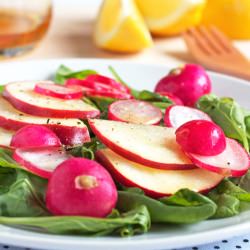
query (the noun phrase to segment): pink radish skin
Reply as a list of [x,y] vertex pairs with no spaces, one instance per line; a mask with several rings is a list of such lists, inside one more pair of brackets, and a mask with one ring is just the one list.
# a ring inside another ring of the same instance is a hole
[[139,124],[145,124],[152,125],[159,124],[159,123],[162,118],[162,113],[160,109],[147,102],[136,100],[121,100],[113,103],[109,105],[108,112],[108,119],[111,120],[120,121]]
[[13,155],[13,159],[21,165],[25,170],[30,172],[43,178],[49,179],[50,178],[52,173],[58,165],[70,157],[70,156],[65,153],[61,148],[55,147],[51,147],[50,145],[50,147],[28,148],[19,148],[15,150]]
[[191,153],[198,154],[206,156],[212,156],[217,155],[221,153],[225,150],[226,146],[226,139],[225,135],[223,131],[219,126],[212,122],[204,120],[194,120],[184,124],[177,129],[175,133],[176,133],[176,139],[177,143],[181,146],[184,151]]
[[184,67],[173,70],[166,76],[161,79],[157,84],[155,88],[155,92],[169,92],[175,95],[181,99],[185,105],[190,106],[194,106],[197,100],[202,96],[211,92],[211,82],[205,70],[201,66],[193,64],[185,64]]
[[52,214],[57,215],[89,216],[94,217],[104,217],[108,215],[116,205],[117,199],[117,189],[110,175],[106,169],[96,162],[94,161],[82,158],[71,158],[59,165],[54,172],[49,181],[46,196],[46,205],[48,209]]
[[205,113],[199,110],[194,108],[177,105],[172,105],[167,108],[165,112],[164,121],[165,126],[168,127],[178,128],[179,127],[185,123],[194,120],[203,120],[212,121],[212,119]]
[[119,90],[121,89],[113,88],[112,86],[106,85],[102,83],[89,81],[88,80],[84,80],[72,78],[73,79],[68,79],[66,82],[66,86],[70,88],[74,87],[75,86],[80,86],[82,90],[84,95],[89,96],[105,97],[119,99],[129,99],[132,97],[131,96],[128,92],[122,91]]
[[165,96],[169,98],[175,105],[184,105],[181,99],[176,96],[173,94],[169,92],[156,92],[159,94],[163,96]]
[[10,146],[17,148],[24,147],[38,147],[51,146],[55,146],[60,147],[61,145],[60,139],[57,136],[53,131],[46,127],[41,125],[29,125],[20,129],[14,134],[10,143]]
[[38,93],[43,95],[50,96],[57,98],[69,100],[67,99],[79,99],[83,96],[82,91],[80,88],[76,89],[78,88],[71,89],[73,88],[66,88],[66,87],[55,84],[43,83],[37,83],[35,86],[34,91]]
[[227,176],[238,177],[242,176],[247,173],[250,166],[249,155],[241,145],[235,140],[226,137],[226,146],[225,150],[221,153],[215,156],[204,156],[196,154],[186,152],[187,155],[195,165],[201,168]]
[[87,77],[86,80],[95,82],[105,84],[122,92],[125,92],[130,93],[130,90],[125,86],[111,78],[101,75],[91,75]]

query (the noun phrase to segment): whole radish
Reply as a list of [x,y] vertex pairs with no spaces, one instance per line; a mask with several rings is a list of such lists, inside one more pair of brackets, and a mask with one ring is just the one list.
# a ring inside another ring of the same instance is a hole
[[211,82],[205,70],[201,66],[193,64],[187,64],[182,67],[172,70],[169,74],[161,79],[157,84],[155,88],[155,92],[169,92],[175,95],[180,98],[185,105],[190,106],[194,106],[197,100],[202,96],[211,92]]
[[194,120],[186,123],[179,127],[176,131],[176,141],[182,148],[185,152],[202,155],[207,156],[212,156],[217,155],[221,153],[225,150],[226,146],[226,139],[225,135],[223,131],[219,126],[214,123],[210,121],[202,120]]
[[117,199],[117,189],[110,175],[107,170],[95,161],[82,158],[70,158],[59,165],[55,170],[49,180],[48,187],[46,194],[46,206],[51,213],[55,215],[67,215],[99,217],[104,217],[108,215],[116,205]]
[[28,147],[34,147],[55,146],[61,146],[61,144],[60,140],[54,132],[48,128],[44,126],[40,125],[27,125],[18,130],[13,136],[11,142],[10,141],[10,146],[17,148],[23,147],[27,148]]

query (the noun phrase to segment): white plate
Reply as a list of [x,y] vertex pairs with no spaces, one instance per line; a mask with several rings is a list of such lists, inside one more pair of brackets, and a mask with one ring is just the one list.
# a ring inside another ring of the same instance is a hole
[[[149,233],[142,235],[129,238],[110,237],[112,236],[94,238],[92,237],[68,236],[61,236],[44,234],[12,228],[5,226],[0,226],[0,242],[6,244],[37,248],[56,249],[90,249],[94,250],[105,249],[112,250],[117,249],[121,250],[128,249],[165,249],[191,246],[216,241],[225,238],[238,235],[243,234],[250,230],[250,212],[244,212],[237,216],[231,218],[216,220],[210,220],[191,225],[181,226],[166,225],[152,229]],[[0,64],[0,83],[4,84],[11,81],[20,80],[37,80],[46,79],[52,76],[59,65],[64,64],[75,69],[83,69],[87,68],[96,70],[103,74],[110,75],[107,67],[110,65],[114,66],[123,79],[133,86],[139,89],[146,88],[152,90],[158,80],[169,71],[169,67],[162,65],[147,65],[109,60],[81,59],[61,59],[59,60],[50,60],[10,63],[4,63]],[[250,106],[250,101],[249,96],[250,90],[250,86],[249,82],[218,74],[212,73],[210,74],[213,85],[213,92],[220,96],[230,96],[236,99],[242,105],[248,109]]]

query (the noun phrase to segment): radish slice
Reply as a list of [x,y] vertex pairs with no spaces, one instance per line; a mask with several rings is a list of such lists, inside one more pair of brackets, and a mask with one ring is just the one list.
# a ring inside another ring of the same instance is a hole
[[185,123],[194,120],[205,120],[212,121],[212,119],[205,113],[197,109],[179,105],[173,105],[169,107],[166,110],[164,118],[164,124],[168,127],[172,127],[177,128],[184,124]]
[[239,177],[245,174],[248,170],[250,166],[249,155],[241,145],[235,140],[226,137],[226,146],[225,150],[221,153],[217,155],[213,156],[204,156],[190,153],[186,153],[194,164],[199,167],[205,169],[227,176]]
[[109,120],[113,120],[127,122],[138,124],[146,124],[151,125],[158,124],[162,118],[162,113],[160,109],[147,102],[135,100],[120,100],[122,101],[117,101],[109,105],[108,114],[108,118]]
[[91,90],[89,91],[83,91],[83,93],[87,96],[88,96],[105,97],[117,99],[131,99],[131,95],[127,93],[116,91],[117,90],[105,91],[106,90],[102,91]]
[[82,96],[82,90],[79,88],[66,88],[66,87],[51,83],[37,83],[35,86],[34,91],[38,93],[43,95],[50,96],[62,99],[80,99]]
[[37,175],[44,178],[50,178],[51,175],[55,168],[64,161],[68,159],[70,156],[65,153],[61,148],[55,147],[46,147],[42,148],[19,148],[15,150],[13,155],[13,159],[23,166],[24,169]]
[[100,83],[105,84],[122,92],[125,92],[130,93],[130,90],[126,87],[120,83],[111,78],[101,75],[89,75],[86,79],[86,80],[91,81],[98,83]]

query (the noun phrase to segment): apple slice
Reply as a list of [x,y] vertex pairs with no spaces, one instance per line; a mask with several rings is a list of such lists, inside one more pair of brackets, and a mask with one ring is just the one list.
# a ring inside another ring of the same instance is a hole
[[205,156],[191,153],[187,153],[187,154],[195,165],[196,164],[199,167],[227,176],[240,177],[247,173],[250,166],[250,162],[248,153],[245,150],[235,139],[226,138],[226,146],[225,150],[221,153],[217,155],[213,156]]
[[205,120],[212,121],[212,119],[205,113],[204,112],[197,109],[180,105],[172,105],[166,109],[164,119],[164,124],[168,127],[172,127],[177,128],[184,124],[185,123],[194,120]]
[[126,123],[117,121],[111,121],[105,120],[93,119],[88,121],[93,132],[100,140],[104,144],[115,152],[128,159],[147,166],[163,169],[177,169],[175,170],[195,168],[195,167],[187,156],[183,152],[180,147],[176,142],[175,129],[151,125],[146,125]]
[[19,148],[15,150],[13,155],[13,159],[17,162],[26,170],[41,177],[46,178],[50,178],[51,175],[55,168],[64,161],[68,159],[70,156],[65,153],[62,148],[54,147],[46,147],[42,148],[41,147],[37,148]]
[[[86,103],[81,100],[61,100],[61,99],[49,96],[45,96],[37,93],[34,90],[37,82],[33,81],[29,82],[16,82],[7,84],[4,89],[3,96],[11,102],[11,104],[19,110],[28,114],[40,116],[45,117],[70,118],[76,118],[83,119],[97,117],[100,113],[100,111],[94,107]],[[48,84],[52,84],[49,81]],[[46,81],[43,82],[46,83]]]
[[3,128],[0,127],[0,147],[7,148],[11,148],[10,145],[10,144],[12,137],[15,133],[15,131],[11,130],[7,130]]
[[54,131],[57,135],[63,144],[67,145],[71,145],[82,144],[90,140],[88,130],[85,124],[81,121],[77,119],[63,119],[47,118],[32,116],[21,112],[17,110],[7,101],[4,98],[0,97],[0,127],[4,128],[8,130],[17,130],[27,125],[36,124],[44,125],[48,127]]
[[122,184],[129,187],[138,187],[144,190],[146,194],[152,197],[157,198],[174,194],[174,193],[183,188],[187,188],[194,191],[204,193],[210,190],[220,183],[223,178],[221,175],[205,170],[199,168],[190,170],[164,170],[147,167],[128,160],[120,156],[114,152],[109,149],[103,149],[96,152],[96,157],[99,162],[108,169],[115,179]]

